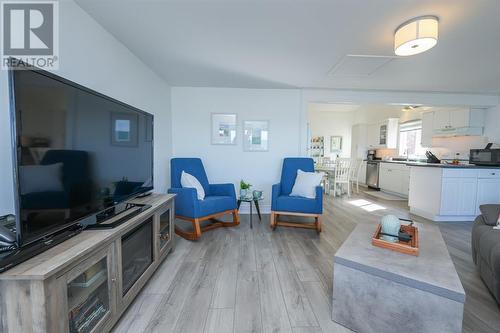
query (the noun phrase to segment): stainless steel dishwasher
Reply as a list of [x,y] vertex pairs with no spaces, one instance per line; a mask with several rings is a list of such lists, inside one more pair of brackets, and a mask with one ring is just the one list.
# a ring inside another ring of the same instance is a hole
[[366,174],[366,182],[369,188],[379,190],[379,169],[380,163],[377,161],[367,161]]

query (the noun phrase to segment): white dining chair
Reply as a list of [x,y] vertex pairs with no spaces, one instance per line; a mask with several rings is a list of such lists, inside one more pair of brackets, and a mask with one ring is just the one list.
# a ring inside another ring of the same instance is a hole
[[321,163],[318,167],[319,171],[324,172],[324,176],[322,180],[322,185],[324,190],[324,194],[329,195],[331,191],[331,189],[333,182],[333,175],[332,173],[335,166],[335,165],[330,158],[331,157],[324,157],[321,159]]
[[347,193],[350,198],[351,192],[350,176],[351,172],[350,168],[351,164],[351,159],[340,158],[336,160],[334,175],[334,181],[333,179],[334,184],[333,188],[334,192],[334,197],[336,196],[338,188],[340,187],[340,194],[342,194],[342,190],[345,184],[347,188]]
[[359,193],[359,178],[361,170],[363,163],[364,163],[362,159],[353,159],[351,163],[351,170],[350,177],[351,189],[354,189],[354,184],[356,184],[356,193],[360,194]]

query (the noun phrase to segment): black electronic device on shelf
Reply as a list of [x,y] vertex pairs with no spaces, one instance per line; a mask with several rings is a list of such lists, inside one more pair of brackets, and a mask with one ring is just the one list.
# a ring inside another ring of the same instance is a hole
[[55,234],[45,239],[41,239],[38,241],[22,247],[15,246],[11,250],[0,253],[0,273],[1,273],[33,257],[65,241],[81,232],[83,228],[79,225],[73,225],[72,227]]
[[[135,216],[152,207],[151,205],[131,203],[123,203],[118,205],[110,207],[95,215],[93,215],[88,219],[82,222],[86,229],[108,229],[116,227],[120,225]],[[118,217],[115,219],[113,218]]]
[[16,240],[15,223],[15,216],[11,214],[7,214],[9,215],[0,216],[0,257],[2,253],[10,252],[14,250],[18,247]]

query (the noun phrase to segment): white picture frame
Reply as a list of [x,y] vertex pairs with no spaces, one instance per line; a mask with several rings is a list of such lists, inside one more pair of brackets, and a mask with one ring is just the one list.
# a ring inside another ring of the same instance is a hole
[[237,127],[237,114],[211,113],[211,145],[236,145]]
[[336,152],[340,152],[342,151],[343,137],[341,136],[331,136],[330,139],[330,152],[334,153]]
[[269,121],[265,120],[245,120],[243,123],[243,150],[247,152],[265,152],[269,150]]

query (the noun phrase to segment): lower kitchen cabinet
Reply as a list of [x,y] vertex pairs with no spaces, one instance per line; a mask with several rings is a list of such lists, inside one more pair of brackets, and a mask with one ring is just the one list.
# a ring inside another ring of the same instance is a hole
[[477,204],[475,212],[477,214],[479,214],[479,206],[483,204],[500,204],[500,178],[495,179],[479,178],[477,184]]
[[404,164],[392,163],[387,163],[381,162],[379,172],[379,187],[384,191],[390,192],[404,196],[408,196],[409,190],[409,184],[410,174],[409,167]]
[[478,184],[476,178],[443,178],[442,186],[441,209],[440,211],[441,215],[474,215],[476,211],[476,196]]
[[409,200],[410,212],[434,221],[472,221],[479,213],[479,206],[485,204],[500,204],[500,169],[474,168],[476,167],[460,168],[418,167],[411,167],[411,180]]

